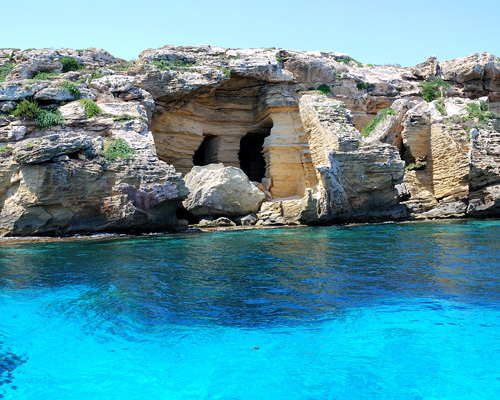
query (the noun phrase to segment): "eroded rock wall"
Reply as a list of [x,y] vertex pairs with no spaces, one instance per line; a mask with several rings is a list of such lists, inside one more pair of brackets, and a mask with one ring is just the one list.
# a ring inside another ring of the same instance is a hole
[[[463,216],[499,216],[499,148],[500,66],[498,57],[485,53],[438,63],[435,56],[411,68],[361,64],[346,54],[330,52],[303,52],[279,49],[226,49],[213,46],[166,46],[141,52],[137,61],[125,62],[100,49],[28,50],[0,49],[0,65],[8,72],[0,88],[0,235],[55,234],[100,231],[171,229],[176,225],[175,210],[180,202],[199,188],[186,189],[181,174],[188,175],[195,165],[200,169],[216,163],[243,171],[260,194],[257,208],[242,207],[258,214],[244,219],[261,224],[303,223],[320,224],[332,222]],[[40,110],[57,110],[64,121],[47,127],[14,111],[26,97],[36,101]],[[104,147],[121,139],[132,152],[109,158]],[[435,84],[435,95],[447,97],[428,102],[421,99],[424,82]],[[91,117],[80,100],[94,101],[101,112]],[[202,218],[211,218],[203,201],[197,205]],[[217,216],[244,217],[216,212]],[[200,194],[211,190],[200,187]]]

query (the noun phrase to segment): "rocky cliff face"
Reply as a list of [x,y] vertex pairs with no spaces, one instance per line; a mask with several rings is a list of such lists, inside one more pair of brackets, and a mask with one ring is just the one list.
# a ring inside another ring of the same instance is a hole
[[[500,118],[500,63],[498,57],[485,53],[439,63],[434,56],[412,68],[366,65],[353,60],[346,54],[330,52],[302,52],[277,49],[225,49],[212,46],[169,46],[141,52],[138,60],[126,63],[99,49],[73,50],[0,50],[0,132],[0,235],[61,234],[81,232],[172,229],[176,224],[176,207],[190,219],[223,216],[238,219],[236,213],[257,212],[250,220],[260,225],[292,223],[324,224],[340,221],[372,221],[392,219],[468,216],[498,216],[500,208]],[[180,174],[189,174],[187,188]]]

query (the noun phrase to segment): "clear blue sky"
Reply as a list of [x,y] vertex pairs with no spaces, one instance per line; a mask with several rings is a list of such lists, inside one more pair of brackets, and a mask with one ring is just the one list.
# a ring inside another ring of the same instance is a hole
[[378,64],[395,63],[410,66],[425,60],[429,55],[437,55],[439,60],[461,57],[470,53],[487,51],[500,57],[499,24],[500,0],[485,0],[474,3],[469,0],[372,1],[366,0],[335,1],[331,0],[257,0],[247,1],[151,0],[147,1],[135,0],[108,1],[103,0],[4,1],[2,5],[1,40],[0,47],[30,48],[49,47],[57,48],[64,47],[76,48],[99,47],[108,50],[115,56],[129,60],[137,57],[141,50],[170,44],[181,45],[208,44],[231,48],[272,47],[301,50],[328,50],[348,53],[360,62]]

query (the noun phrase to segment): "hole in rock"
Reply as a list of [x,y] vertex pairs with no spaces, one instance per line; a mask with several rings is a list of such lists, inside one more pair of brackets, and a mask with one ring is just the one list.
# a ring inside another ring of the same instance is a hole
[[217,161],[218,148],[217,143],[217,136],[206,136],[202,142],[198,149],[195,153],[193,157],[193,164],[196,166],[204,166],[212,163],[216,163]]
[[251,181],[255,181],[260,182],[266,175],[266,162],[263,153],[264,139],[270,135],[273,124],[272,120],[266,120],[259,128],[254,131],[250,132],[240,140],[240,149],[238,156],[240,163],[240,167],[245,173]]

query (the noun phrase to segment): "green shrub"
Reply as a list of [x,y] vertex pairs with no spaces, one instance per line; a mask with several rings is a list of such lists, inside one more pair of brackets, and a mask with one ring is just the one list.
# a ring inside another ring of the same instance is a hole
[[350,58],[349,57],[345,58],[343,57],[338,58],[334,59],[338,62],[342,62],[346,64],[349,64],[350,60]]
[[438,111],[444,116],[446,115],[446,109],[444,103],[445,102],[444,98],[438,98],[440,99],[436,100],[435,105]]
[[358,83],[357,85],[357,89],[361,91],[368,90],[369,88],[369,84],[366,82],[361,82],[363,83]]
[[434,77],[431,81],[423,82],[422,85],[423,98],[428,102],[432,102],[434,100],[438,97],[445,97],[444,89],[450,88],[450,84],[440,78]]
[[390,107],[380,111],[370,122],[364,129],[363,127],[362,133],[363,137],[368,137],[374,130],[378,124],[386,119],[387,119],[387,117],[392,115],[396,115],[396,114],[395,110]]
[[128,144],[125,140],[120,138],[121,139],[105,139],[102,153],[105,158],[110,161],[113,161],[118,158],[130,158],[136,152]]
[[10,62],[5,62],[0,68],[0,82],[4,82],[7,76],[8,75],[9,75],[12,70],[14,66],[14,64]]
[[34,75],[33,79],[38,80],[48,80],[53,77],[60,75],[60,73],[56,72],[43,72],[39,71]]
[[484,112],[480,104],[474,103],[470,103],[465,106],[465,110],[467,111],[467,115],[466,115],[462,118],[464,122],[466,121],[473,120],[477,118],[478,121],[482,123],[486,123],[489,115],[484,113]]
[[229,78],[230,78],[231,74],[230,70],[225,67],[221,67],[223,68],[221,69],[225,76]]
[[59,82],[57,86],[68,91],[69,94],[75,99],[80,99],[81,97],[81,92],[77,84],[74,83],[69,81],[64,81],[60,83]]
[[23,99],[17,106],[13,114],[16,117],[26,119],[35,119],[40,111],[39,106],[37,101],[27,99]]
[[317,89],[318,91],[324,95],[327,95],[332,93],[331,89],[328,85],[324,84],[321,84]]
[[62,71],[64,72],[77,71],[84,68],[84,66],[78,63],[75,58],[69,57],[63,57],[58,60],[62,63],[63,67]]
[[83,110],[85,111],[87,118],[92,118],[98,115],[103,113],[103,112],[93,100],[89,99],[82,99],[78,101]]
[[489,104],[486,102],[482,100],[479,101],[480,109],[484,112],[489,110]]
[[45,128],[50,128],[57,125],[64,125],[65,123],[64,117],[62,115],[59,110],[40,109],[36,118],[37,127],[41,130]]
[[436,97],[434,88],[430,83],[426,82],[422,84],[423,88],[423,96],[424,100],[428,102],[432,102]]
[[281,63],[283,63],[283,62],[282,58],[280,54],[277,54],[276,56],[276,60]]

